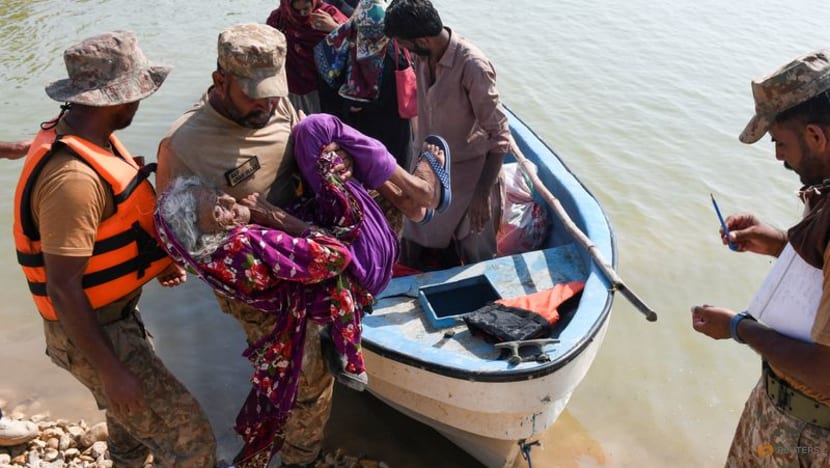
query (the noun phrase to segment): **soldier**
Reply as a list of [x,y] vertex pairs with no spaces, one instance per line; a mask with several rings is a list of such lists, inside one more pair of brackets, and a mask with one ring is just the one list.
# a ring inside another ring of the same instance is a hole
[[[163,192],[175,177],[196,175],[208,185],[240,200],[255,192],[270,203],[285,208],[296,196],[294,174],[297,169],[292,131],[298,124],[327,143],[325,152],[350,148],[376,157],[374,169],[362,175],[360,164],[356,165],[357,178],[386,197],[407,216],[416,219],[425,219],[428,211],[439,207],[442,194],[450,192],[449,184],[436,176],[450,157],[436,146],[425,146],[435,153],[429,165],[426,161],[416,167],[416,176],[404,171],[378,142],[361,135],[331,115],[317,114],[308,117],[301,123],[288,98],[288,88],[285,70],[286,40],[282,33],[267,25],[250,23],[231,26],[219,34],[217,68],[212,74],[213,84],[199,103],[177,120],[160,143],[158,153],[158,187]],[[278,445],[282,464],[308,465],[320,456],[326,423],[330,415],[334,381],[321,352],[320,324],[310,322],[305,331],[304,352],[296,399],[282,437],[275,444],[257,443],[250,434],[242,434],[247,444],[234,460],[252,465],[269,458]],[[235,318],[244,329],[249,345],[260,343],[274,331],[277,316],[217,293],[220,308]],[[374,262],[364,276],[391,276],[392,258],[383,258],[386,263]],[[371,236],[363,235],[353,245],[358,245]],[[245,426],[237,419],[237,430]],[[304,146],[296,135],[298,148]]]
[[[217,68],[212,74],[213,83],[201,101],[177,120],[160,143],[158,155],[158,188],[162,193],[175,177],[193,175],[239,200],[252,193],[258,193],[275,206],[286,206],[295,194],[293,175],[296,169],[289,137],[298,117],[288,98],[288,89],[285,71],[286,42],[282,33],[265,24],[239,24],[226,29],[219,34]],[[323,431],[330,414],[334,379],[327,370],[320,346],[320,325],[313,324],[307,328],[299,387],[293,410],[285,428],[285,442],[280,451],[281,462],[303,465],[313,462],[322,449]],[[249,344],[261,342],[274,328],[277,317],[217,293],[220,308],[235,318],[243,328]],[[269,459],[271,455],[270,447],[256,451],[258,458]],[[245,448],[237,457],[237,464],[256,450]]]
[[[730,467],[779,466],[826,466],[830,447],[830,351],[830,189],[830,48],[801,56],[764,78],[752,82],[756,113],[740,136],[742,142],[752,144],[769,133],[775,145],[775,157],[799,175],[804,186],[801,192],[807,206],[803,220],[785,232],[763,223],[747,212],[726,218],[722,241],[736,250],[789,258],[789,264],[799,266],[788,270],[775,286],[776,292],[790,298],[780,307],[763,314],[767,323],[779,323],[777,329],[759,322],[746,311],[740,313],[709,305],[692,307],[693,328],[697,331],[716,339],[733,339],[752,348],[763,358],[762,375],[747,401],[734,436],[726,464]],[[794,271],[814,271],[813,276],[793,277]],[[815,297],[802,297],[812,284],[815,288]],[[793,297],[803,298],[805,303],[814,301],[812,306],[800,305]],[[800,321],[802,328],[783,330]]]
[[100,408],[106,410],[109,455],[118,467],[141,467],[151,452],[159,466],[208,467],[215,465],[215,439],[204,411],[185,387],[172,375],[155,353],[136,307],[143,284],[156,277],[163,286],[175,286],[185,280],[184,271],[174,265],[155,242],[152,217],[156,195],[148,179],[149,172],[135,161],[112,132],[129,127],[141,100],[156,92],[171,69],[149,63],[131,32],[116,31],[84,40],[64,51],[64,59],[69,77],[46,85],[48,97],[65,104],[56,120],[43,124],[30,149],[16,190],[14,232],[19,259],[37,308],[44,319],[46,350],[53,362],[69,372],[92,392]]

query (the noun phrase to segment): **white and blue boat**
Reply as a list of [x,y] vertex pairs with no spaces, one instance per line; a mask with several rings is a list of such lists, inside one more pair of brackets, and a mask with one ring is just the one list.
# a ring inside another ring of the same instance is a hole
[[[436,429],[487,467],[509,467],[557,419],[594,360],[606,334],[615,290],[589,251],[595,249],[613,265],[617,264],[613,231],[597,200],[566,167],[553,150],[508,110],[513,137],[524,157],[536,165],[539,179],[595,247],[588,248],[576,241],[557,217],[542,249],[459,267],[393,279],[379,297],[373,313],[363,318],[363,343],[371,393],[401,412]],[[473,335],[459,317],[489,299],[491,285],[498,297],[509,298],[531,294],[570,281],[586,282],[578,302],[565,310],[553,329],[545,345],[521,348],[522,363],[507,358],[502,350]],[[428,299],[427,291],[442,291],[441,299]]]

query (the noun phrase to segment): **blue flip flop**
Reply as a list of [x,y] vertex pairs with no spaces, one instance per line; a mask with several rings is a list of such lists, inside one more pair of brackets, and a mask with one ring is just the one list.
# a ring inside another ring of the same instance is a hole
[[435,213],[442,213],[447,210],[450,205],[452,200],[451,179],[451,159],[449,146],[445,139],[436,135],[430,135],[425,138],[425,143],[434,145],[438,147],[443,151],[445,156],[443,166],[432,153],[428,151],[424,151],[420,154],[419,159],[425,159],[435,173],[441,185],[441,191],[439,204],[435,209]]

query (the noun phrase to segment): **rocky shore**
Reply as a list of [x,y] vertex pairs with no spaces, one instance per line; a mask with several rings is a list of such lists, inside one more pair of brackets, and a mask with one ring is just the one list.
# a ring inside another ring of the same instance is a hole
[[[107,450],[107,429],[105,421],[91,425],[82,419],[74,423],[64,419],[51,420],[47,415],[39,414],[28,417],[18,411],[9,414],[3,414],[7,419],[19,421],[29,421],[38,427],[38,434],[32,439],[13,446],[3,446],[0,440],[0,468],[22,467],[35,468],[109,468],[114,466]],[[339,449],[323,453],[314,467],[318,468],[390,468],[384,462],[343,454]],[[148,457],[144,468],[153,468],[152,457]],[[0,409],[4,406],[0,400]]]
[[[74,423],[63,419],[49,420],[45,415],[36,415],[26,418],[17,413],[6,416],[13,420],[30,421],[38,427],[39,433],[36,437],[24,443],[8,447],[0,447],[0,468],[17,467],[52,468],[66,467],[91,468],[108,468],[113,466],[113,462],[109,459],[107,449],[107,424],[103,422],[90,426],[83,420]],[[145,468],[152,467],[150,462]]]

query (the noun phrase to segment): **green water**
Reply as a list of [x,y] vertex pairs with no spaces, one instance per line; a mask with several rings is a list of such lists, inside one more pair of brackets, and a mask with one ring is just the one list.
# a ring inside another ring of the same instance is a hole
[[[705,302],[740,309],[745,307],[769,266],[769,260],[729,252],[720,245],[709,193],[714,193],[725,213],[749,209],[783,228],[799,217],[800,206],[793,194],[799,180],[775,161],[768,139],[751,147],[738,143],[737,135],[753,113],[749,82],[800,53],[829,45],[830,11],[813,1],[776,2],[760,0],[674,2],[620,1],[498,2],[436,1],[446,23],[481,47],[495,63],[502,99],[552,147],[601,202],[615,230],[620,254],[619,271],[626,283],[661,314],[658,323],[647,323],[621,297],[616,300],[609,332],[596,360],[559,422],[544,436],[544,447],[534,452],[534,466],[721,466],[744,400],[759,373],[758,358],[733,342],[715,342],[690,331],[689,305]],[[159,93],[144,101],[133,125],[120,135],[133,152],[153,159],[158,141],[170,123],[205,91],[215,62],[215,39],[221,29],[236,22],[263,21],[277,2],[214,0],[195,2],[151,1],[0,1],[0,141],[33,136],[38,124],[57,114],[57,105],[42,93],[45,83],[65,76],[61,55],[64,48],[87,36],[114,29],[133,29],[148,57],[175,67]],[[162,357],[207,407],[226,458],[237,449],[231,421],[247,389],[248,368],[241,356],[243,337],[234,324],[220,314],[209,291],[192,279],[186,287],[170,291],[152,287],[145,292],[144,311]],[[21,162],[9,161],[0,175],[0,214],[7,229],[0,230],[0,283],[5,294],[0,309],[0,398],[31,413],[49,410],[55,417],[101,419],[84,389],[44,357],[42,331],[15,261],[11,235],[11,202]],[[474,466],[474,461],[432,432],[369,398],[339,391],[329,443],[386,460],[392,466]]]

